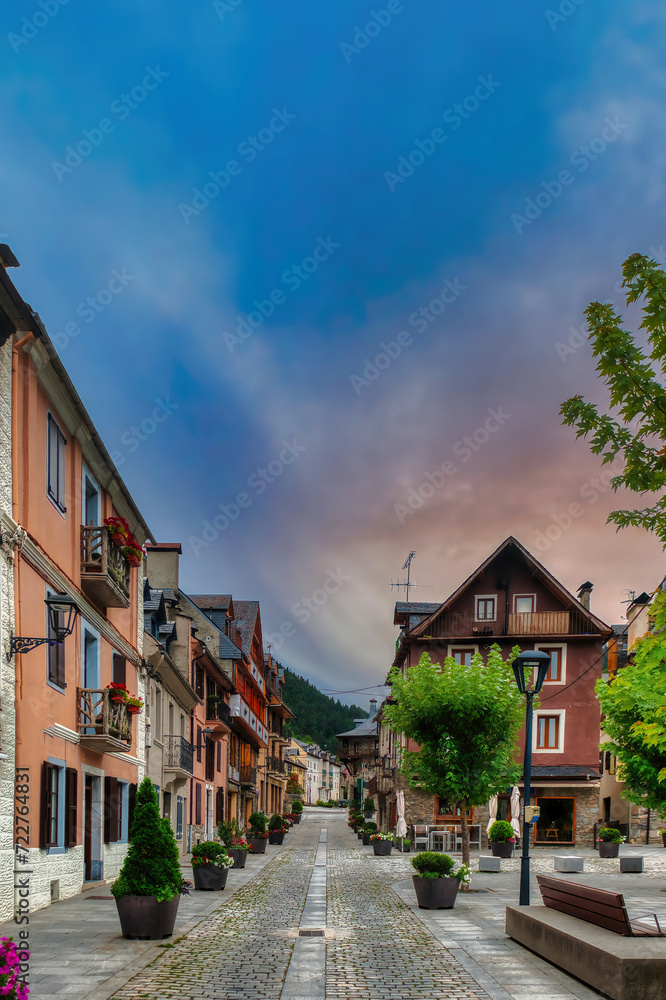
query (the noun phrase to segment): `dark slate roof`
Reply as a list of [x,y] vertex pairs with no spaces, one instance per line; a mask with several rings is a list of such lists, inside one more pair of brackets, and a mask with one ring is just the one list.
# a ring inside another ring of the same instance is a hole
[[433,614],[441,605],[441,603],[411,602],[396,602],[395,611],[398,613],[406,614],[406,613],[423,615],[424,614]]
[[232,600],[231,595],[218,594],[208,595],[188,595],[191,601],[201,610],[206,612],[212,610],[227,610]]
[[259,611],[259,602],[255,601],[234,601],[235,624],[241,636],[243,653],[250,656],[253,636]]
[[371,717],[361,721],[354,730],[335,735],[339,738],[344,737],[355,737],[359,738],[370,737],[377,735],[378,731],[377,713]]
[[570,780],[600,779],[601,775],[597,770],[583,766],[533,766],[531,772],[533,779],[556,778],[566,778]]
[[221,659],[227,659],[238,660],[242,659],[242,652],[223,632],[220,636],[219,651],[219,655]]

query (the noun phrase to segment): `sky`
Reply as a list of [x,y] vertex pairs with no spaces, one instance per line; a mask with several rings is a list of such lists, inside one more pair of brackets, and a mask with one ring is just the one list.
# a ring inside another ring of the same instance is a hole
[[573,592],[586,579],[593,581],[592,610],[608,622],[621,622],[628,591],[651,590],[664,575],[660,543],[639,529],[616,532],[605,517],[625,500],[612,495],[599,462],[558,416],[561,401],[574,394],[605,402],[584,329],[584,309],[592,299],[624,305],[618,283],[625,258],[637,250],[666,261],[664,218],[666,10],[654,0],[562,0],[452,5],[433,0],[276,4],[267,0],[85,4],[80,0],[25,0],[2,9],[1,233],[22,264],[9,275],[44,322],[89,412],[157,540],[183,542],[181,585],[189,593],[221,592],[260,602],[265,640],[280,661],[343,699],[364,705],[386,676],[394,648],[393,607],[405,557],[414,549],[412,600],[443,601],[507,535],[515,535]]

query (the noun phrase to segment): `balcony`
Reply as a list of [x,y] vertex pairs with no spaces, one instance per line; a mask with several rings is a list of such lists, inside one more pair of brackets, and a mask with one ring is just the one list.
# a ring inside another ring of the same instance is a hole
[[267,770],[271,773],[282,775],[287,775],[287,762],[276,757],[267,757]]
[[120,702],[112,702],[110,689],[77,688],[77,701],[79,708],[78,728],[80,744],[83,748],[100,754],[112,752],[128,752],[132,743],[132,727],[131,716],[124,701]]
[[95,603],[102,607],[130,608],[130,567],[120,548],[111,541],[108,530],[105,526],[89,526],[81,525],[81,588]]
[[176,777],[185,780],[193,775],[193,745],[182,736],[174,735],[165,735],[164,740],[164,756],[163,767],[165,774],[169,772]]
[[243,736],[248,737],[255,746],[266,747],[268,740],[268,731],[263,723],[252,710],[240,694],[232,694],[229,703],[230,716],[236,730]]
[[493,637],[510,636],[524,636],[543,637],[555,635],[561,636],[593,634],[589,620],[579,611],[549,611],[541,612],[509,613],[507,628],[502,614],[494,621],[477,621],[472,616],[458,613],[442,615],[432,623],[427,634],[422,638],[473,639],[485,636],[489,642]]
[[289,738],[286,734],[285,726],[282,724],[276,722],[272,722],[270,726],[270,736],[278,738],[285,743],[289,743]]
[[230,730],[231,716],[229,706],[222,700],[216,700],[210,697],[206,699],[206,724],[216,732],[223,732]]
[[256,787],[257,783],[257,769],[254,767],[243,765],[240,768],[240,785],[248,787]]

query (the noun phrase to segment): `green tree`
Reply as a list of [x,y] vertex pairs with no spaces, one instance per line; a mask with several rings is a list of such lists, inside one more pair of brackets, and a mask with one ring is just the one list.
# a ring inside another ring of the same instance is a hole
[[110,890],[114,896],[132,895],[154,896],[160,901],[168,900],[180,892],[183,882],[176,842],[168,820],[161,818],[155,788],[147,776],[138,789],[130,836],[130,845],[120,873]]
[[624,795],[629,801],[656,810],[660,816],[666,816],[666,666],[663,634],[666,629],[666,592],[660,591],[655,598],[651,610],[654,617],[654,629],[635,644],[632,651],[632,661],[622,668],[609,683],[597,681],[596,689],[604,716],[603,727],[609,739],[600,747],[615,754],[620,764],[618,774],[626,784]]
[[480,653],[473,656],[471,666],[459,665],[451,656],[445,659],[443,666],[433,663],[427,653],[403,675],[395,669],[390,676],[393,696],[398,703],[384,707],[384,713],[390,725],[420,748],[403,754],[402,770],[413,786],[458,803],[461,809],[463,863],[469,864],[468,809],[485,804],[492,795],[502,792],[517,780],[521,768],[515,763],[518,735],[524,716],[524,701],[515,682],[510,664],[519,651],[516,647],[507,662],[503,661],[499,645],[491,646],[485,666]]
[[593,301],[586,310],[590,340],[597,362],[596,369],[608,389],[610,406],[616,415],[602,413],[597,405],[587,402],[580,396],[571,397],[561,405],[564,424],[576,427],[578,437],[590,437],[590,450],[608,464],[620,456],[625,468],[610,480],[613,491],[623,487],[639,494],[660,494],[652,506],[630,510],[619,509],[610,513],[608,521],[620,527],[635,525],[655,533],[666,548],[666,387],[666,275],[654,260],[636,253],[625,261],[622,271],[627,306],[642,299],[643,316],[640,327],[647,331],[648,351],[639,346],[634,335],[622,327],[622,319],[611,305]]
[[[634,525],[655,534],[666,548],[666,274],[654,259],[635,253],[626,260],[622,268],[627,307],[641,300],[642,314],[640,328],[646,332],[646,347],[641,347],[611,305],[594,302],[585,310],[597,371],[608,389],[611,413],[606,413],[577,395],[565,401],[560,409],[565,424],[576,427],[577,437],[589,437],[591,452],[602,456],[604,464],[619,459],[624,468],[610,480],[613,490],[624,488],[641,495],[653,494],[656,501],[650,506],[612,511],[607,520],[619,528]],[[665,707],[666,641],[663,595],[659,595],[652,610],[660,625],[636,643],[632,651],[634,663],[624,667],[610,683],[598,682],[597,691],[605,717],[604,728],[611,739],[602,748],[614,751],[621,762],[628,800],[662,811],[666,808],[666,754]]]

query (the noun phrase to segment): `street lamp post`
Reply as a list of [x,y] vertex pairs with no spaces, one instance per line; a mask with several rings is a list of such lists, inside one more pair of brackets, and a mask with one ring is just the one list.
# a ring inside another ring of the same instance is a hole
[[[550,656],[543,651],[533,650],[519,654],[512,663],[512,668],[520,692],[526,696],[526,721],[524,763],[523,828],[523,840],[521,862],[519,905],[530,906],[530,867],[529,842],[531,821],[528,816],[531,794],[532,722],[533,724],[533,699],[540,692],[550,665]],[[526,682],[526,676],[533,681],[532,687]],[[532,676],[536,669],[536,679]]]

